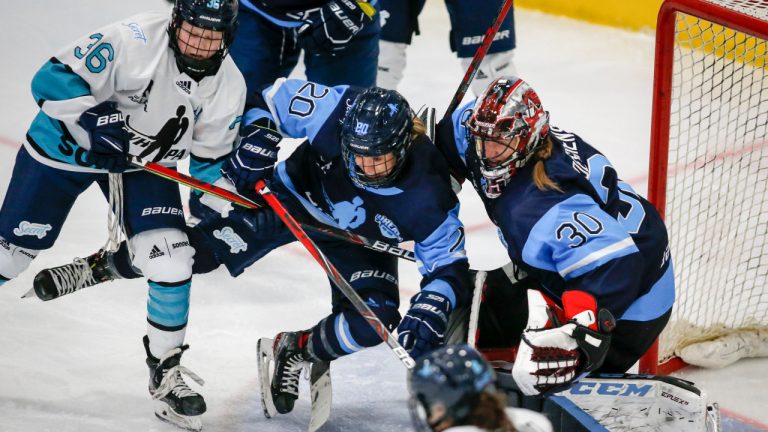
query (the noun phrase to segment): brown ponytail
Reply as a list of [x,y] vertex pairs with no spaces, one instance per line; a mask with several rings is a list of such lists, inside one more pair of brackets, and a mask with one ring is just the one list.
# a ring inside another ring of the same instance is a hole
[[411,131],[411,140],[416,139],[420,135],[426,135],[427,129],[422,120],[417,117],[413,117],[413,125]]
[[562,193],[562,189],[547,175],[544,164],[544,161],[551,157],[553,144],[549,139],[546,137],[544,145],[535,152],[534,157],[534,165],[532,178],[534,183],[539,190],[543,191],[550,190],[554,190]]
[[472,425],[484,430],[499,432],[515,432],[516,429],[507,416],[505,411],[506,399],[504,395],[498,392],[491,392],[485,391],[480,394],[474,409],[469,415],[465,424]]

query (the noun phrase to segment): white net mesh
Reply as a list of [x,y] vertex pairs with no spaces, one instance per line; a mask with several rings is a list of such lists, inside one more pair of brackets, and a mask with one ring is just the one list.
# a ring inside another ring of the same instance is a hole
[[[766,73],[766,41],[687,14],[677,13],[672,90],[666,206],[666,221],[670,235],[678,292],[676,305],[671,320],[660,341],[659,360],[663,361],[689,343],[714,338],[741,328],[768,327],[768,77]],[[760,1],[707,1],[768,21],[768,2]]]

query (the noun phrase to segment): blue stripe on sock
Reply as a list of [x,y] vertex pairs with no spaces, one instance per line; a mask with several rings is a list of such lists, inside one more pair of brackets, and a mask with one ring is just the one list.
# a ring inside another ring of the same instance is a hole
[[346,353],[350,354],[361,350],[364,348],[358,344],[353,337],[350,330],[349,324],[343,314],[338,314],[334,321],[334,330],[336,338],[340,346]]
[[191,283],[189,282],[176,287],[165,287],[153,282],[149,282],[149,290],[147,306],[147,316],[150,321],[168,327],[174,327],[186,325],[188,319]]

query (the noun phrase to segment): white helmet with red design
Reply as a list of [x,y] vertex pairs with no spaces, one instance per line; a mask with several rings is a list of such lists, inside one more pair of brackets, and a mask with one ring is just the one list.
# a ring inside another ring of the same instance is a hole
[[469,142],[473,144],[478,158],[480,172],[484,179],[484,189],[487,197],[494,198],[500,196],[503,188],[519,168],[523,167],[544,142],[549,130],[549,114],[544,110],[537,94],[526,82],[516,77],[504,77],[494,81],[476,101],[471,115],[466,122]]

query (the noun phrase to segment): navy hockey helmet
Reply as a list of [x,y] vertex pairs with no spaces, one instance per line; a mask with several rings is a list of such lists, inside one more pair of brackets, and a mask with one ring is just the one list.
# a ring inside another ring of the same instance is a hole
[[419,359],[409,378],[409,407],[413,423],[417,431],[432,431],[437,425],[450,418],[454,426],[463,425],[473,410],[482,392],[494,390],[495,375],[492,368],[477,350],[466,344],[444,346]]
[[480,171],[485,180],[485,193],[490,198],[496,198],[512,176],[529,161],[535,152],[544,142],[549,130],[549,114],[543,108],[538,95],[526,82],[516,77],[504,77],[493,81],[476,101],[471,115],[466,122],[469,143],[474,146],[479,162]]
[[[365,90],[357,96],[344,118],[341,130],[341,138],[342,156],[350,178],[358,187],[387,187],[397,178],[406,162],[406,154],[411,142],[414,114],[405,98],[396,91],[374,87]],[[371,161],[371,165],[360,166],[360,161]]]
[[[180,70],[196,80],[216,74],[222,62],[226,57],[237,27],[238,0],[175,0],[172,15],[168,28],[169,44],[174,52],[177,64]],[[182,28],[184,22],[202,29],[221,32],[221,39],[211,37],[207,32],[200,35],[194,35]]]

